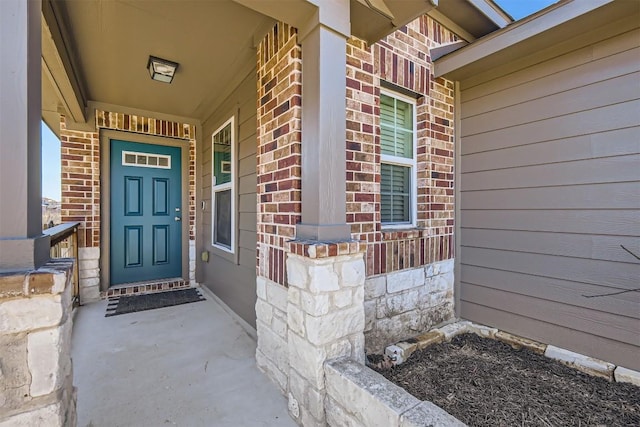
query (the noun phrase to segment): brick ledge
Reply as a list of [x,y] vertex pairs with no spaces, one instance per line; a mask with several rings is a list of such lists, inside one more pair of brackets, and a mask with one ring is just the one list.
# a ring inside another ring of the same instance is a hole
[[290,253],[314,259],[325,258],[346,255],[350,255],[367,252],[367,242],[351,240],[330,242],[331,241],[297,240],[286,241],[285,247],[286,251]]
[[101,297],[102,299],[114,297],[136,295],[182,289],[190,287],[190,282],[181,278],[175,278],[171,279],[159,280],[144,282],[139,282],[117,285],[110,287],[107,291],[101,292]]

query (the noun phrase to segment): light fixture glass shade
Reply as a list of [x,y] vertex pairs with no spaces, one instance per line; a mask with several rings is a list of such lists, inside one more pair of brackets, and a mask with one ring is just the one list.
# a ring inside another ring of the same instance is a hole
[[154,80],[167,83],[171,83],[179,64],[174,62],[152,56],[150,56],[147,67],[150,73],[151,78]]

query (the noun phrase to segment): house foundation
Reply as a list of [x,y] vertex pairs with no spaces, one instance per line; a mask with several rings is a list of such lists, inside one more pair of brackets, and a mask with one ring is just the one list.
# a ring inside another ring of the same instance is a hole
[[380,275],[367,278],[365,285],[365,307],[366,321],[365,332],[367,353],[381,353],[385,347],[400,337],[412,337],[436,325],[454,318],[454,259],[449,259],[419,267],[393,272],[386,275]]

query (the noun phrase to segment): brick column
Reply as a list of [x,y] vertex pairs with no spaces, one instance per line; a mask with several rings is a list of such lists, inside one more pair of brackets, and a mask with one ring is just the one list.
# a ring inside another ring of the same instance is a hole
[[49,260],[49,238],[42,235],[41,214],[41,139],[40,131],[41,109],[41,1],[1,0],[0,5],[0,58],[1,63],[0,86],[0,194],[0,272],[37,268]]
[[297,30],[289,25],[279,22],[269,31],[258,47],[257,60],[258,96],[257,109],[257,181],[257,279],[256,326],[258,338],[256,353],[256,364],[280,389],[283,394],[287,392],[289,367],[287,340],[287,287],[285,242],[295,237],[295,227],[301,217],[301,114],[302,72],[301,49],[297,42]]
[[257,137],[258,141],[257,154],[257,238],[258,242],[257,275],[279,285],[286,285],[284,242],[295,237],[295,227],[301,217],[301,114],[302,72],[301,49],[297,42],[297,29],[283,23],[277,23],[267,34],[258,47],[257,61],[258,93],[257,118]]
[[326,426],[325,407],[325,383],[324,364],[327,360],[339,357],[347,357],[364,364],[364,292],[365,270],[363,255],[367,245],[359,242],[324,243],[296,241],[290,243],[290,252],[287,259],[287,269],[289,281],[287,315],[288,325],[289,387],[288,397],[290,414],[300,424],[306,426]]

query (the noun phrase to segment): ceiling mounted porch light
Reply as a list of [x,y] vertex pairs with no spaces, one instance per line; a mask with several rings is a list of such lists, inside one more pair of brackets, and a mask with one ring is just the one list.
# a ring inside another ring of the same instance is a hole
[[170,61],[160,58],[152,56],[149,56],[147,67],[150,73],[151,78],[154,80],[167,83],[171,83],[179,64],[175,62]]

